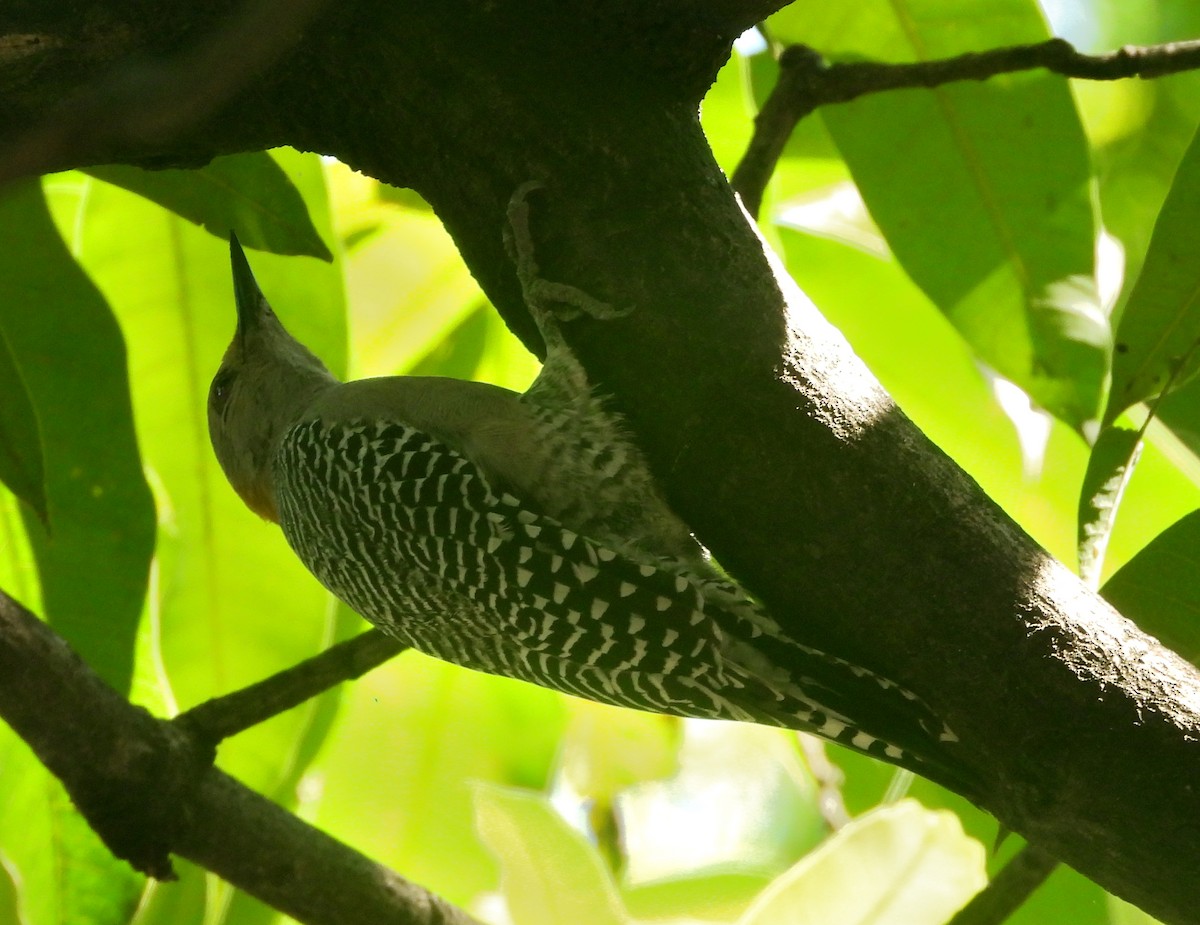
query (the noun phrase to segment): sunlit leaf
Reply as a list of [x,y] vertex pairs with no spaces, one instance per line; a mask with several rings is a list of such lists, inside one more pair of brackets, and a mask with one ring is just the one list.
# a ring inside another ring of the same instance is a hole
[[154,539],[154,508],[143,476],[131,418],[124,343],[112,313],[94,285],[71,259],[47,210],[39,184],[25,183],[9,188],[0,200],[0,225],[20,231],[8,235],[0,254],[0,330],[36,420],[45,488],[45,520],[31,513],[24,518],[41,579],[44,615],[106,681],[119,690],[129,689],[135,634],[143,600]]
[[408,188],[398,187],[385,183],[377,183],[377,194],[380,201],[389,203],[413,210],[422,212],[431,213],[432,209],[426,201],[414,190]]
[[463,317],[460,323],[445,333],[439,342],[427,354],[405,370],[405,375],[436,375],[464,379],[472,379],[487,353],[490,318],[496,313],[488,304],[482,303]]
[[[1051,433],[1053,460],[1035,483],[1024,473],[1020,446],[1015,429],[995,400],[969,350],[944,317],[893,260],[862,247],[843,244],[825,227],[808,225],[804,233],[785,227],[777,229],[788,268],[827,318],[838,327],[909,417],[960,465],[1036,539],[1058,557],[1069,561],[1074,555],[1079,486],[1087,460],[1085,444],[1059,424]],[[778,220],[788,221],[786,212]]]
[[495,854],[502,868],[501,887],[514,925],[624,925],[629,921],[611,878],[596,850],[577,832],[570,828],[542,794],[479,784],[475,791],[476,818],[481,838]]
[[829,828],[821,810],[820,796],[812,774],[797,747],[795,733],[750,724],[691,720],[684,722],[684,738],[678,753],[679,772],[667,780],[647,781],[621,794],[619,801],[627,876],[634,881],[651,881],[734,868],[744,873],[776,875],[824,838]]
[[1108,912],[1108,925],[1163,925],[1159,920],[1129,903],[1114,896],[1107,896]]
[[145,879],[122,861],[116,860],[74,809],[62,787],[12,731],[0,725],[0,859],[13,877],[20,925],[55,925],[78,922],[90,925],[118,925],[128,921],[137,901]]
[[438,347],[479,308],[484,299],[448,234],[435,217],[422,213],[392,210],[385,226],[351,253],[347,270],[348,288],[354,308],[356,358],[361,368],[355,375],[388,375],[407,371]]
[[1180,520],[1156,538],[1144,549],[1110,578],[1100,591],[1105,598],[1140,627],[1195,664],[1200,664],[1200,513],[1192,513]]
[[714,155],[726,173],[731,175],[748,144],[751,132],[753,108],[750,98],[749,84],[744,73],[751,63],[736,51],[718,74],[701,107],[701,121]]
[[427,211],[397,206],[381,200],[381,184],[334,162],[326,166],[335,205],[334,222],[347,250],[344,256],[352,314],[354,377],[401,374],[442,375],[473,379],[523,391],[537,374],[538,363],[505,326],[468,271],[453,242],[438,219]]
[[1106,892],[1094,883],[1065,865],[1060,865],[1043,885],[1019,908],[1005,920],[1005,925],[1057,925],[1068,922],[1072,925],[1116,925],[1106,913]]
[[243,245],[283,255],[307,255],[330,261],[332,256],[314,225],[301,194],[287,174],[267,152],[253,152],[214,158],[207,166],[193,170],[148,170],[126,165],[112,165],[89,168],[86,172],[97,178],[143,196],[201,226],[223,240],[227,240],[231,230],[236,231]]
[[1192,456],[1191,462],[1178,462],[1181,469],[1191,471],[1200,483],[1200,378],[1194,378],[1179,389],[1163,397],[1155,406],[1155,413],[1158,420],[1167,427]]
[[627,844],[624,837],[627,826],[617,808],[618,797],[636,785],[668,778],[678,771],[683,722],[679,718],[624,709],[572,698],[568,701],[571,719],[561,747],[561,774],[583,804],[590,836],[612,870],[623,870]]
[[1200,236],[1194,219],[1200,208],[1200,133],[1196,135],[1184,156],[1158,218],[1142,270],[1125,307],[1116,335],[1111,396],[1105,418],[1113,421],[1120,412],[1136,402],[1157,394],[1169,385],[1177,388],[1200,370]]
[[[26,506],[6,489],[0,487],[0,589],[34,613],[43,612],[36,566],[24,526],[22,512]],[[3,814],[3,789],[0,787],[0,815]]]
[[[333,639],[335,614],[329,596],[303,568],[276,528],[250,514],[228,485],[208,444],[206,393],[235,326],[227,244],[160,207],[108,184],[82,178],[87,195],[71,191],[68,177],[59,177],[56,193],[66,226],[80,229],[76,247],[82,262],[109,297],[127,335],[139,440],[160,501],[162,525],[156,563],[158,578],[150,605],[160,644],[153,656],[161,665],[177,702],[184,707],[252,682],[313,654]],[[259,281],[286,324],[337,372],[345,369],[346,325],[339,269],[311,259],[251,253],[250,259]],[[303,759],[315,746],[305,743],[320,708],[311,702],[223,744],[218,761],[238,778],[286,804],[293,803]],[[321,170],[317,157],[282,154],[299,162],[288,168],[306,194],[316,222],[327,221]]]
[[10,870],[0,863],[0,925],[18,925],[18,892],[17,885],[14,881]]
[[1079,506],[1079,575],[1090,587],[1097,588],[1106,551],[1123,495],[1141,452],[1141,433],[1125,428],[1111,427],[1104,430],[1093,447],[1081,490]]
[[682,739],[681,722],[678,718],[623,709],[582,700],[572,700],[570,704],[571,718],[563,744],[562,770],[575,791],[583,798],[608,804],[622,791],[635,784],[669,777],[678,770],[678,753]]
[[41,443],[34,406],[0,326],[0,481],[17,497],[31,508],[44,523],[48,517]]
[[564,723],[561,695],[530,685],[463,669],[413,652],[408,652],[354,684],[347,695],[336,738],[327,744],[315,767],[325,789],[315,820],[323,829],[353,842],[357,848],[452,901],[466,905],[480,892],[496,889],[498,865],[476,836],[472,806],[472,781],[485,781],[537,789],[548,787]]
[[131,921],[131,925],[203,925],[208,897],[206,880],[208,876],[204,870],[180,858],[172,857],[172,863],[180,879],[170,882],[149,881],[145,890],[136,916]]
[[740,920],[740,925],[822,925],[833,922],[843,925],[941,925],[986,884],[983,846],[964,835],[956,818],[948,812],[930,812],[910,800],[875,810],[849,824],[769,886]]
[[[1024,388],[1042,406],[1078,429],[1089,430],[1098,416],[1109,362],[1110,334],[1093,282],[1095,223],[1088,146],[1065,81],[1045,73],[1033,72],[924,90],[896,91],[824,108],[821,113],[872,214],[898,260],[989,366]],[[1004,44],[1035,41],[1049,37],[1033,0],[995,0],[973,5],[969,17],[953,14],[943,0],[873,0],[855,5],[852,17],[839,5],[801,0],[771,19],[773,34],[780,40],[806,42],[834,60],[920,61]]]
[[639,884],[622,889],[622,896],[631,915],[638,919],[685,919],[689,916],[702,921],[732,921],[737,919],[770,882],[770,878],[752,872],[722,871],[691,876],[682,876]]

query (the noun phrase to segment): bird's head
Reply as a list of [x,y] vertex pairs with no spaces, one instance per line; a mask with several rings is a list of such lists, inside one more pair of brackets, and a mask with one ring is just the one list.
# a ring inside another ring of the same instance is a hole
[[280,440],[318,395],[338,383],[318,358],[290,335],[277,318],[257,284],[236,236],[231,235],[230,248],[237,313],[237,328],[208,393],[208,417],[210,437],[218,459],[231,485],[251,509],[268,520],[278,521],[271,468]]

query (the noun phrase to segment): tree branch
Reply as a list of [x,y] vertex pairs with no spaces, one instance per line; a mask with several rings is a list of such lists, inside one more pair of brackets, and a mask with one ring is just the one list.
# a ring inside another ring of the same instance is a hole
[[363,922],[395,922],[404,925],[480,925],[474,918],[310,826],[211,766],[211,754],[188,739],[176,725],[154,718],[107,687],[48,626],[0,590],[0,715],[29,745],[41,761],[62,781],[76,806],[113,852],[140,870],[160,879],[172,877],[168,851],[188,858],[298,920],[313,925],[359,925]]
[[[761,597],[790,636],[894,679],[920,695],[959,735],[954,758],[981,779],[979,802],[1014,831],[1165,922],[1194,922],[1200,887],[1192,867],[1200,802],[1200,675],[1141,633],[1037,545],[898,410],[840,336],[776,267],[715,163],[696,119],[697,104],[722,55],[710,19],[677,9],[664,29],[661,7],[628,0],[514,4],[453,0],[431,5],[358,0],[342,6],[185,139],[141,153],[158,158],[255,149],[265,138],[331,154],[381,180],[414,187],[436,210],[476,278],[511,326],[531,344],[537,339],[500,234],[511,190],[532,177],[546,182],[545,208],[539,211],[539,260],[546,275],[635,310],[618,323],[574,322],[564,332],[593,380],[623,413],[676,509],[728,568]],[[189,14],[206,23],[211,5],[193,0],[140,7],[136,18],[113,0],[90,0],[83,5],[119,27],[128,48],[176,52],[199,33],[174,21]],[[58,69],[52,89],[0,67],[0,137],[10,137],[67,87],[91,79],[83,40],[70,44],[76,67]],[[0,11],[0,36],[35,31],[16,22],[31,6]]]
[[1025,845],[976,896],[953,917],[947,925],[1002,925],[1046,880],[1058,866],[1057,860],[1034,846]]
[[[127,152],[138,152],[139,159],[148,167],[156,160],[155,150],[173,151],[195,126],[204,122],[295,45],[329,0],[297,0],[283,5],[270,0],[251,0],[222,17],[218,8],[211,24],[204,20],[200,37],[173,54],[155,58],[142,52],[82,84],[42,112],[38,120],[14,138],[0,157],[0,185],[20,177],[50,172],[85,163],[119,159]],[[55,36],[31,33],[21,42],[0,47],[0,66],[23,72],[30,56],[54,60],[67,50]],[[98,44],[119,46],[123,40],[118,29],[107,35],[100,26]],[[165,156],[172,166],[185,166],[186,157],[173,153]],[[42,78],[51,83],[53,69]]]
[[1133,77],[1152,78],[1200,68],[1200,40],[1149,46],[1125,46],[1114,52],[1098,55],[1081,54],[1068,41],[1057,38],[1039,43],[993,49],[938,60],[895,64],[872,62],[829,62],[813,49],[802,45],[787,47],[780,56],[778,81],[755,119],[755,132],[731,180],[751,215],[757,215],[764,191],[796,123],[823,105],[847,102],[865,95],[901,89],[932,88],[959,81],[982,81],[1003,74],[1042,68],[1065,77],[1093,80],[1115,80]]
[[242,689],[197,705],[175,717],[171,723],[184,729],[198,741],[213,748],[221,741],[291,709],[343,682],[355,679],[404,651],[406,646],[376,630],[370,630],[353,639],[347,640],[268,678]]

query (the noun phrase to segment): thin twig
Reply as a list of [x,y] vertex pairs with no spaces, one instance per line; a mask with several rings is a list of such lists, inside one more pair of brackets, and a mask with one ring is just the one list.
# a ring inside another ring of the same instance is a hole
[[931,61],[896,64],[873,62],[830,63],[810,47],[800,45],[789,47],[781,53],[779,80],[756,118],[754,135],[731,180],[750,214],[758,213],[766,185],[796,123],[822,105],[851,101],[864,95],[899,89],[932,88],[956,81],[982,81],[1002,74],[1042,68],[1065,77],[1093,80],[1114,80],[1134,77],[1155,78],[1200,67],[1200,40],[1148,46],[1125,46],[1114,52],[1098,55],[1081,54],[1065,39],[1057,38],[1040,43],[1005,47]]
[[403,651],[407,647],[377,630],[370,630],[252,685],[224,696],[206,701],[177,716],[173,721],[206,744],[214,746],[223,740],[288,710],[345,681],[357,678]]
[[948,925],[998,925],[1008,919],[1045,881],[1058,865],[1058,861],[1034,845],[1025,845],[972,900],[952,918]]

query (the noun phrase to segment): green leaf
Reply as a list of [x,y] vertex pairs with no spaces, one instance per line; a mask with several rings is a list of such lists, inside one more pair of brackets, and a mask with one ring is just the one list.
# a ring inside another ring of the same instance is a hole
[[170,882],[148,881],[136,914],[130,921],[130,925],[204,925],[206,908],[213,898],[207,879],[212,876],[203,869],[181,858],[173,857],[172,862],[178,876],[177,880]]
[[706,921],[732,921],[738,918],[771,881],[768,877],[755,873],[730,870],[669,878],[627,886],[621,891],[630,914],[639,919],[685,920],[689,918]]
[[[0,863],[0,925],[20,925],[18,914],[18,887],[13,879],[12,872]],[[4,802],[0,800],[0,808]]]
[[29,394],[3,332],[0,327],[0,480],[10,491],[31,508],[44,523],[48,520],[41,441],[34,408]]
[[34,613],[42,613],[43,609],[37,577],[37,568],[28,536],[24,528],[23,518],[29,508],[6,489],[0,489],[0,588],[23,604]]
[[1156,421],[1152,420],[1147,434],[1152,438],[1159,425],[1168,429],[1171,437],[1178,445],[1172,449],[1172,458],[1179,470],[1189,476],[1196,484],[1200,486],[1200,378],[1194,378],[1187,384],[1156,401],[1154,409]]
[[472,809],[473,782],[481,780],[530,788],[544,788],[550,780],[564,723],[563,696],[532,685],[471,671],[414,652],[407,653],[353,685],[347,694],[336,740],[330,740],[314,769],[325,785],[316,820],[321,829],[353,842],[358,849],[456,903],[467,904],[480,893],[496,888],[498,873],[496,861],[477,838]]
[[1111,427],[1104,430],[1092,449],[1079,500],[1078,535],[1080,577],[1092,588],[1098,587],[1107,548],[1122,498],[1141,453],[1142,437],[1141,432],[1123,428]]
[[1117,897],[1109,895],[1107,899],[1109,925],[1162,925],[1160,921],[1129,903]]
[[471,380],[488,352],[488,342],[492,318],[496,316],[494,309],[487,303],[482,303],[472,310],[425,355],[405,371],[405,375],[424,376],[442,376]]
[[610,868],[617,871],[625,868],[627,826],[622,826],[622,816],[617,807],[617,798],[637,785],[667,779],[678,773],[683,724],[680,718],[637,711],[571,698],[569,705],[571,720],[561,745],[561,775],[585,806],[588,820],[587,831]]
[[[1154,227],[1178,170],[1179,164],[1197,129],[1200,75],[1194,72],[1172,76],[1169,80],[1074,83],[1092,140],[1105,231],[1114,235],[1124,247],[1122,295],[1127,298],[1142,269],[1152,239]],[[1103,51],[1129,43],[1142,43],[1130,35],[1144,30],[1145,25],[1158,19],[1154,16],[1142,19],[1143,30],[1131,28],[1111,32],[1094,50]],[[1176,31],[1169,28],[1151,28],[1147,44],[1197,34],[1199,24]],[[1122,4],[1122,12],[1136,9],[1142,2]]]
[[[1063,425],[1056,426],[1051,433],[1052,465],[1045,467],[1036,483],[1025,473],[1017,434],[995,399],[969,350],[946,319],[887,254],[881,256],[861,246],[848,246],[836,240],[835,230],[845,229],[847,215],[836,219],[837,229],[818,210],[797,216],[797,210],[780,210],[778,222],[804,218],[806,234],[785,226],[776,228],[789,271],[822,312],[839,329],[908,416],[979,483],[1026,530],[1058,557],[1069,560],[1078,552],[1075,540],[1080,482],[1086,462],[1086,446]],[[841,236],[864,237],[853,226]]]
[[[317,652],[334,637],[337,617],[327,592],[307,573],[274,525],[264,523],[248,511],[229,486],[212,453],[207,431],[206,392],[236,325],[227,244],[162,208],[116,187],[77,176],[55,178],[55,206],[65,227],[78,228],[76,246],[82,263],[107,295],[126,333],[139,441],[159,499],[162,521],[147,623],[154,633],[146,655],[169,685],[168,700],[184,707],[251,683]],[[255,253],[250,257],[261,285],[286,324],[338,373],[346,366],[346,322],[340,268],[309,259]],[[310,702],[224,743],[218,760],[224,769],[285,805],[295,804],[297,783],[316,744],[308,741],[323,707]],[[327,222],[319,159],[281,152],[319,223]]]
[[718,73],[703,102],[701,109],[702,125],[716,159],[727,174],[732,175],[751,138],[753,109],[745,73],[751,62],[735,51]]
[[1143,267],[1126,305],[1117,330],[1111,395],[1104,420],[1112,421],[1128,406],[1186,382],[1200,369],[1200,247],[1200,233],[1196,228],[1195,217],[1200,208],[1200,132],[1196,133],[1184,156],[1157,221]]
[[[1095,223],[1088,147],[1066,82],[1038,71],[932,89],[888,92],[820,111],[874,218],[899,262],[962,334],[984,362],[1025,389],[1041,405],[1077,429],[1089,430],[1097,419],[1109,365],[1110,331],[1093,282]],[[994,0],[973,4],[969,18],[944,0],[873,0],[855,5],[853,17],[837,4],[801,0],[770,20],[776,37],[808,43],[833,60],[919,61],[1006,44],[1037,41],[1049,37],[1033,0]]]
[[1004,925],[1058,925],[1063,922],[1072,925],[1116,925],[1106,913],[1106,893],[1094,883],[1065,865],[1060,865],[1049,878],[1027,901],[1005,920]]
[[383,228],[354,250],[348,272],[348,283],[355,314],[356,353],[364,369],[374,376],[409,371],[427,358],[463,324],[470,328],[473,341],[481,336],[471,321],[485,300],[441,223],[433,215],[391,209]]
[[129,921],[145,880],[124,862],[115,859],[73,807],[61,785],[9,728],[0,726],[0,854],[8,871],[14,875],[15,897],[21,925],[58,925],[77,922],[92,925],[119,925]]
[[740,925],[823,925],[834,922],[844,925],[941,925],[986,884],[983,846],[966,836],[953,813],[927,811],[914,801],[908,800],[870,812],[845,827],[769,886],[740,920]]
[[1194,457],[1190,464],[1179,463],[1182,470],[1192,470],[1196,475],[1200,475],[1200,379],[1193,380],[1165,397],[1154,406],[1154,415],[1164,426],[1169,427],[1171,432]]
[[1153,540],[1136,556],[1112,576],[1101,590],[1102,595],[1124,615],[1193,664],[1200,664],[1200,511],[1184,517]]
[[610,806],[620,792],[640,783],[665,779],[677,773],[682,735],[681,720],[674,717],[619,708],[583,700],[570,700],[571,719],[562,746],[562,772],[580,798]]
[[569,827],[542,794],[479,784],[475,790],[475,808],[479,835],[499,860],[502,870],[501,887],[514,925],[625,925],[629,920],[612,881],[597,851],[578,833]]
[[134,643],[154,541],[154,507],[143,475],[132,423],[124,343],[108,305],[70,257],[49,214],[38,183],[24,183],[10,188],[0,202],[0,223],[13,230],[0,253],[0,330],[36,420],[45,484],[45,521],[30,512],[23,518],[39,569],[44,615],[105,680],[120,691],[128,690],[132,674]]
[[266,151],[216,157],[209,165],[195,170],[166,170],[150,171],[131,166],[113,165],[89,168],[86,172],[100,180],[117,185],[157,203],[225,240],[234,229],[244,245],[282,255],[306,255],[330,261],[332,256],[310,218],[304,199],[288,175]]
[[377,186],[377,194],[379,201],[394,204],[412,210],[428,213],[432,213],[432,207],[415,190],[404,187],[398,187],[381,182]]
[[825,837],[829,828],[821,810],[821,794],[791,732],[747,723],[686,721],[678,755],[679,772],[668,780],[649,781],[623,793],[620,800],[627,877],[636,883],[731,869],[770,877],[782,872]]

